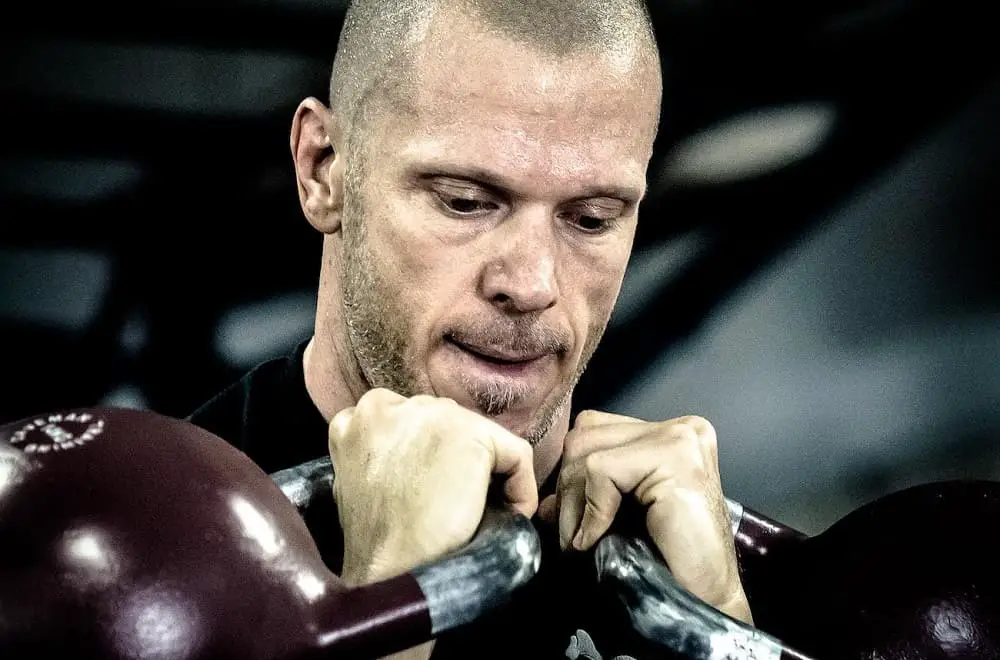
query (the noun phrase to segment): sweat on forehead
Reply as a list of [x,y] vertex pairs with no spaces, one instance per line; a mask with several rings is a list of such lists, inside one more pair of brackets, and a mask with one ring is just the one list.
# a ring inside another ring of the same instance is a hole
[[644,63],[659,68],[656,44],[648,13],[642,0],[355,0],[348,9],[341,33],[330,82],[330,104],[341,120],[346,133],[362,130],[379,112],[405,97],[410,83],[419,84],[413,75],[414,56],[429,37],[441,42],[432,46],[448,50],[448,35],[467,33],[471,23],[476,29],[523,45],[541,57],[567,58],[577,54],[603,55],[630,67],[639,57]]

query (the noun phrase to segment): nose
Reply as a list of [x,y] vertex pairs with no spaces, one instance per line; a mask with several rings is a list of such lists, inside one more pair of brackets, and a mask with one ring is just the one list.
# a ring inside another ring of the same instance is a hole
[[509,312],[526,313],[543,311],[555,305],[559,295],[556,269],[555,238],[551,221],[546,213],[526,214],[522,217],[509,219],[499,227],[491,257],[487,262],[481,277],[481,294],[494,304]]

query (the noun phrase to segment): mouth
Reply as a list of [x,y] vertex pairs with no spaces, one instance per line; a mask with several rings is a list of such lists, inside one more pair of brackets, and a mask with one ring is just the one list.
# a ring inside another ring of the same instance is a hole
[[444,336],[440,378],[441,392],[448,392],[455,399],[494,418],[504,415],[505,423],[514,424],[511,428],[519,428],[528,423],[546,396],[559,381],[559,354],[539,345],[512,346],[508,343],[483,341],[479,344],[476,337],[449,335]]
[[460,341],[452,337],[446,337],[446,343],[472,361],[476,371],[483,376],[502,377],[525,377],[540,368],[549,354],[541,351],[512,351],[501,347],[476,345]]
[[513,365],[529,363],[544,357],[546,353],[538,351],[525,352],[521,351],[512,351],[497,347],[475,345],[459,341],[453,337],[448,336],[446,341],[458,348],[482,360],[499,365]]

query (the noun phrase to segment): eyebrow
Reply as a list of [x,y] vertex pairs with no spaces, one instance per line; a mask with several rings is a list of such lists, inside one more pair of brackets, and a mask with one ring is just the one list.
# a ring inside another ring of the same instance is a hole
[[[460,179],[466,179],[488,188],[497,193],[511,195],[515,187],[502,175],[484,168],[474,166],[435,164],[427,168],[428,172],[421,178],[448,177]],[[574,196],[574,200],[582,200],[600,198],[620,199],[631,204],[637,204],[642,200],[646,190],[628,186],[602,185],[584,187],[578,195]]]

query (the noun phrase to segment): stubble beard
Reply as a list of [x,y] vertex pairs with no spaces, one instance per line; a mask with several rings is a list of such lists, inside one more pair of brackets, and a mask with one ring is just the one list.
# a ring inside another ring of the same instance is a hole
[[385,388],[407,397],[419,394],[416,376],[406,360],[409,322],[397,299],[389,293],[389,288],[375,270],[374,259],[366,240],[365,219],[359,210],[345,204],[343,222],[344,244],[342,281],[343,293],[344,323],[351,353],[356,361],[359,374],[371,388]]
[[[368,246],[365,226],[368,221],[360,207],[345,202],[359,198],[356,192],[346,194],[342,225],[344,234],[343,266],[342,270],[344,322],[347,338],[361,378],[372,388],[385,388],[406,397],[433,392],[422,391],[415,371],[407,359],[410,333],[409,317],[403,303],[377,271],[377,261]],[[534,447],[547,437],[560,414],[569,403],[573,392],[603,334],[606,322],[591,326],[583,353],[573,377],[563,389],[544,401],[527,429],[519,435]],[[490,418],[496,418],[518,405],[527,394],[526,387],[510,383],[484,382],[463,376],[463,385],[479,412]]]

